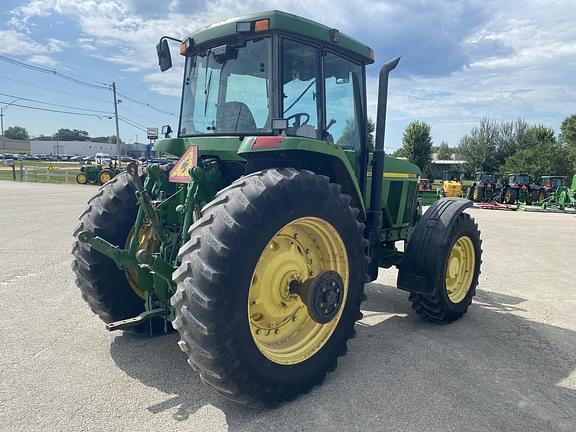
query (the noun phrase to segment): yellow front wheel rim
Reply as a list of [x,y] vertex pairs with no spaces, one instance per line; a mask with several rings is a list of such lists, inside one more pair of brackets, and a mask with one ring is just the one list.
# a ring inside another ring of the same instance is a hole
[[462,236],[457,239],[453,245],[447,262],[445,280],[446,289],[448,297],[452,303],[459,303],[465,298],[469,291],[472,284],[476,260],[474,245],[469,236]]
[[[251,335],[259,351],[267,358],[276,364],[289,365],[301,363],[314,355],[326,344],[337,327],[346,306],[349,282],[349,269],[347,252],[344,243],[337,230],[325,220],[314,217],[304,217],[293,221],[286,225],[274,235],[262,252],[253,273],[248,298],[248,316]],[[344,290],[342,294],[343,301],[339,311],[331,321],[325,324],[319,324],[312,320],[305,305],[297,294],[290,293],[290,283],[296,279],[302,282],[326,270],[336,271],[342,278]]]
[[77,182],[80,184],[86,184],[88,180],[86,175],[84,174],[79,174],[77,177]]
[[543,192],[539,192],[538,199],[539,203],[540,202],[544,201],[545,197],[545,193]]

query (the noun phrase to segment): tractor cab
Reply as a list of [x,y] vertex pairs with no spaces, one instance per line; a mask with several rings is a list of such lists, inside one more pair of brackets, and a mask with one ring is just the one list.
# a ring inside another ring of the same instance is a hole
[[523,185],[525,190],[527,188],[532,184],[532,178],[530,175],[526,174],[510,174],[508,177],[508,185],[512,187],[518,187],[522,188]]
[[452,171],[443,171],[443,195],[446,197],[458,197],[462,196],[462,179],[463,175],[459,172],[450,170]]
[[552,192],[556,191],[560,187],[568,187],[568,181],[567,177],[561,176],[541,176],[541,186],[548,192]]
[[[344,151],[353,167],[359,167],[367,157],[365,66],[374,62],[373,51],[368,47],[341,33],[303,18],[278,11],[271,11],[221,23],[195,32],[181,42],[180,54],[185,57],[184,81],[178,138],[209,138],[218,148],[239,150],[244,137],[255,137],[256,144],[250,143],[251,149],[277,147],[278,140],[257,139],[268,136],[284,136],[324,142]],[[157,48],[161,70],[167,69],[172,64],[167,39],[163,37]],[[220,137],[235,137],[226,144]],[[300,141],[303,146],[312,145],[309,141]],[[161,148],[169,153],[179,149]]]
[[[375,152],[368,150],[366,87],[365,66],[374,62],[373,50],[335,29],[280,11],[270,11],[223,22],[194,32],[179,43],[185,65],[180,119],[177,138],[160,140],[155,145],[156,150],[181,157],[190,146],[197,146],[199,159],[218,158],[225,176],[232,179],[268,166],[287,166],[310,170],[334,179],[346,173],[343,189],[359,207],[370,198],[373,189],[379,197],[391,191],[388,211],[383,212],[383,224],[389,227],[408,226],[416,206],[403,204],[403,199],[416,196],[419,168],[406,161],[384,156],[383,146],[388,74],[397,64],[399,59],[387,63],[381,72]],[[160,69],[167,70],[172,62],[167,37],[163,37],[157,47]],[[384,159],[390,174],[373,176],[373,168],[383,171]],[[382,206],[375,201],[376,212],[382,212]]]
[[483,183],[496,183],[497,179],[495,174],[490,172],[477,172],[476,174],[475,181],[478,183],[482,182]]

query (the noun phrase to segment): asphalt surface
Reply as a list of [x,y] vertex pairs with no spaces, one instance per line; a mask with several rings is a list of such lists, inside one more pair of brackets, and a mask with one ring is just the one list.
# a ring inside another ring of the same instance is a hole
[[344,431],[576,431],[576,216],[470,210],[482,229],[484,255],[477,299],[464,319],[444,327],[424,322],[411,313],[406,293],[394,288],[396,271],[382,271],[379,280],[366,288],[368,299],[363,305],[365,317],[357,327],[357,337],[349,343],[349,351],[323,385],[296,400],[271,410],[258,411],[226,402],[201,383],[177,346],[176,334],[151,339],[120,333],[109,333],[82,301],[70,270],[72,232],[88,198],[97,190],[89,186],[22,184],[0,180],[0,431]]

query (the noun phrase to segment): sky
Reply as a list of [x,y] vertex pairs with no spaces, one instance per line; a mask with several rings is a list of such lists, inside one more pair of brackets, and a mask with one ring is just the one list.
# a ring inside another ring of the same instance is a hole
[[[398,55],[403,59],[392,74],[389,89],[386,149],[392,151],[400,146],[404,129],[411,120],[422,120],[430,123],[435,146],[446,140],[451,147],[483,117],[499,120],[514,120],[521,117],[530,122],[548,125],[558,132],[563,119],[576,111],[576,0],[466,0],[458,1],[436,0],[316,0],[312,1],[232,0],[0,0],[0,56],[54,70],[95,86],[85,86],[53,74],[30,70],[0,59],[0,107],[21,98],[4,109],[4,128],[16,125],[25,127],[31,135],[52,134],[59,128],[87,130],[91,136],[107,136],[115,133],[114,121],[109,118],[113,108],[110,85],[114,80],[120,93],[120,136],[125,142],[145,141],[145,128],[168,124],[177,129],[183,68],[177,47],[173,47],[174,68],[163,74],[158,70],[155,46],[160,36],[168,35],[180,38],[200,27],[228,18],[257,11],[278,9],[304,16],[340,30],[372,47],[377,61],[367,69],[368,113],[376,118],[378,70],[383,63]],[[84,116],[27,109],[16,104],[89,114]]]

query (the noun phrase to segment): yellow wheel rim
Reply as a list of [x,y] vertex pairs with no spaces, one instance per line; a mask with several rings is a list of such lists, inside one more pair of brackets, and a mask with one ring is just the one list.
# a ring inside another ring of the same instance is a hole
[[473,193],[473,197],[476,202],[479,198],[479,193],[478,189],[475,189]]
[[544,202],[545,197],[545,193],[541,191],[540,191],[538,195],[538,201],[542,202],[543,200]]
[[[285,365],[301,363],[316,354],[328,341],[339,323],[347,301],[349,281],[349,269],[347,252],[344,243],[336,229],[330,223],[315,217],[305,217],[293,221],[285,226],[270,240],[261,254],[254,270],[248,296],[248,315],[251,334],[256,346],[263,355],[274,363]],[[302,282],[326,270],[337,271],[343,280],[342,304],[338,313],[331,321],[325,324],[319,324],[312,320],[305,305],[297,294],[291,294],[289,290],[290,281],[298,280]]]
[[[156,252],[158,249],[159,243],[156,239],[150,225],[142,225],[139,231],[137,250],[143,249],[150,253]],[[131,269],[126,269],[125,274],[128,282],[133,291],[142,299],[146,300],[145,291],[140,287],[139,280],[139,271]],[[125,249],[128,249],[134,235],[134,228],[132,228],[125,243]]]
[[77,178],[77,182],[80,184],[86,184],[88,180],[87,176],[85,174],[81,173],[82,174],[78,174]]
[[507,191],[505,195],[506,202],[508,202],[508,204],[511,200],[512,202],[513,195],[512,197],[512,193],[511,191]]
[[100,179],[102,183],[105,183],[111,180],[111,176],[109,172],[105,171],[100,174]]
[[476,259],[474,246],[472,240],[467,236],[463,236],[458,238],[452,247],[448,260],[446,270],[445,281],[446,289],[448,297],[452,303],[459,303],[465,298],[471,286],[475,268],[475,263]]

